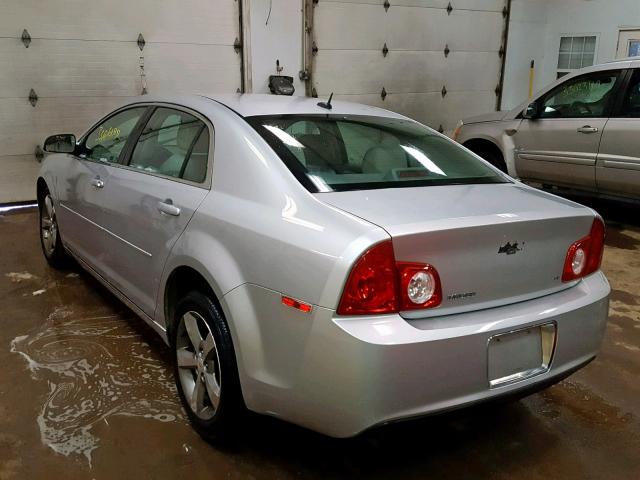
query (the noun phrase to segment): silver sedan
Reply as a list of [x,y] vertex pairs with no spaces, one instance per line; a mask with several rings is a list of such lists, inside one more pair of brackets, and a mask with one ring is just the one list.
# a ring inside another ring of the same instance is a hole
[[47,155],[37,181],[43,254],[54,268],[63,265],[70,255],[155,329],[174,351],[177,388],[193,426],[205,438],[221,438],[233,432],[246,409],[275,416],[335,437],[350,437],[374,425],[439,412],[505,396],[519,396],[553,384],[588,363],[597,355],[606,325],[610,287],[600,268],[604,235],[603,220],[592,210],[520,184],[446,137],[399,114],[362,105],[305,98],[248,95],[143,98],[108,114],[78,139],[67,133],[46,139]]

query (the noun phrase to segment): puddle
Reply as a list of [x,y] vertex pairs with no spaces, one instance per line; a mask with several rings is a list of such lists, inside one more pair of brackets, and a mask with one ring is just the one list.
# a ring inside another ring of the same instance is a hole
[[72,310],[57,308],[37,330],[29,334],[16,337],[11,343],[11,351],[23,356],[34,380],[48,382],[49,392],[37,418],[43,443],[62,455],[82,455],[91,464],[92,452],[99,447],[100,439],[92,433],[93,428],[102,421],[108,425],[108,418],[115,415],[143,417],[162,422],[183,422],[184,418],[169,366],[124,319],[117,315],[74,318]]

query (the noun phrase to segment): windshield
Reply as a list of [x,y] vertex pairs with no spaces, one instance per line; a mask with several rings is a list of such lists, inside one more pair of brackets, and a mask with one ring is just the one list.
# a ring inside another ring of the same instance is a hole
[[330,115],[280,115],[247,117],[247,121],[259,132],[303,185],[313,192],[318,192],[441,185],[490,183],[507,183],[507,178],[477,159],[455,143],[412,121],[385,117]]

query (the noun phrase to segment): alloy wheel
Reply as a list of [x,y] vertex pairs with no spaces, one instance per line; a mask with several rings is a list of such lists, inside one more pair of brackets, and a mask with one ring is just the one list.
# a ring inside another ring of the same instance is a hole
[[41,210],[41,235],[43,246],[48,257],[53,255],[57,243],[58,231],[56,214],[54,205],[50,194],[47,194],[44,200],[44,204]]
[[181,317],[177,328],[176,343],[176,357],[178,368],[178,373],[183,393],[193,413],[203,420],[210,420],[214,416],[220,402],[221,386],[221,380],[219,356],[214,337],[207,323],[201,315],[194,311],[188,311]]

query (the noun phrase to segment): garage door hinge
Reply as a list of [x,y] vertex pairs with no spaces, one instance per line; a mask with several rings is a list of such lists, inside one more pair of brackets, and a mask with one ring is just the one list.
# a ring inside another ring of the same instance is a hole
[[498,53],[499,57],[501,58],[503,57],[505,52],[504,47],[504,45],[501,45],[501,46]]
[[238,37],[236,37],[233,46],[234,50],[236,53],[240,53],[241,49],[242,51],[243,46]]
[[383,87],[380,95],[381,95],[382,100],[384,101],[387,95],[386,89]]
[[302,81],[306,81],[310,80],[310,74],[308,69],[304,69],[299,71],[299,79]]
[[313,56],[317,55],[318,51],[318,48],[316,43],[315,40],[312,44],[312,50],[311,48],[312,54]]
[[505,18],[506,20],[508,13],[508,9],[506,5],[503,8],[502,12],[503,18]]
[[446,87],[447,86],[443,86],[441,92],[442,97],[444,98],[447,94],[448,93]]
[[445,58],[447,58],[450,52],[450,50],[448,46],[448,44],[445,46],[444,53]]
[[22,43],[24,44],[26,48],[29,48],[29,46],[31,42],[31,37],[27,29],[24,29],[21,36]]
[[494,91],[497,97],[500,94],[501,90],[501,86],[502,85],[498,84],[495,89]]
[[386,57],[389,51],[389,50],[386,43],[385,43],[382,49],[383,56]]
[[28,99],[32,106],[35,107],[38,101],[38,96],[33,88],[30,91]]
[[41,163],[44,157],[44,152],[41,147],[40,145],[37,145],[34,153],[36,160],[40,163]]
[[444,129],[442,124],[440,124],[438,129],[437,130],[438,132],[442,134],[443,132],[444,134]]
[[137,44],[140,50],[141,52],[146,44],[146,42],[141,32],[139,35],[137,39]]
[[446,9],[448,15],[450,15],[453,9],[453,8],[450,2],[449,3]]
[[387,0],[385,0],[384,4],[383,4],[385,11],[389,11],[388,10],[390,6],[390,2]]

